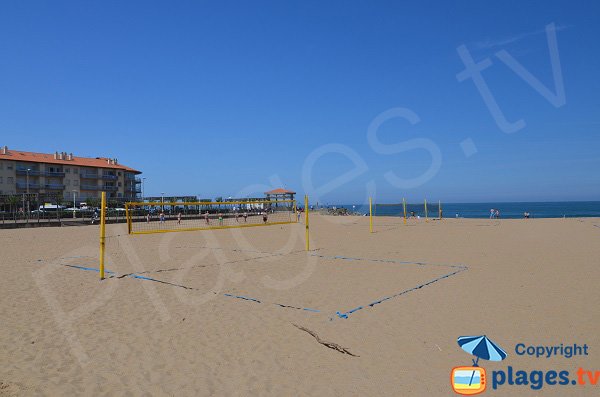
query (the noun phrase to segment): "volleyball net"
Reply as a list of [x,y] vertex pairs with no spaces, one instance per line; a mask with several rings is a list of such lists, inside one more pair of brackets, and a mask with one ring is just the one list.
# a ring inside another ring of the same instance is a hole
[[442,206],[440,202],[435,202],[431,203],[427,202],[423,202],[419,203],[403,203],[391,204],[373,203],[372,208],[372,216],[383,216],[407,218],[442,218]]
[[252,201],[199,202],[132,202],[125,205],[129,234],[143,234],[216,229],[250,227],[293,223],[298,222],[296,200],[254,200]]

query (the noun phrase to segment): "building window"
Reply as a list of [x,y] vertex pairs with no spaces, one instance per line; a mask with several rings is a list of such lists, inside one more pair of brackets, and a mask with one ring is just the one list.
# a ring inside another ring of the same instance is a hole
[[7,183],[9,184],[13,184],[14,182],[14,178],[12,177],[8,177],[7,179]]
[[11,164],[7,164],[7,170],[12,170],[13,169],[13,165]]
[[4,163],[0,162],[0,170],[4,169],[3,168],[3,164]]
[[65,183],[68,187],[70,184],[70,180],[66,180]]
[[78,180],[74,180],[73,183],[74,186],[78,186],[79,185],[79,181]]
[[121,172],[118,172],[118,176],[120,177],[121,176]]
[[78,171],[78,168],[74,167],[76,168],[73,168],[73,173],[75,173],[75,175]]
[[0,184],[4,183],[3,182],[3,178],[1,176],[0,178]]
[[65,168],[65,173],[70,173],[70,168]]

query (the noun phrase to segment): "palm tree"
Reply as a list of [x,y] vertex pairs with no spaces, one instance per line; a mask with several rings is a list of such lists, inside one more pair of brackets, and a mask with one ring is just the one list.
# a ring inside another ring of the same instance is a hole
[[16,209],[18,205],[19,201],[19,199],[17,196],[13,195],[12,195],[7,198],[7,203],[9,204],[10,212],[13,216],[13,219],[17,220],[16,219]]

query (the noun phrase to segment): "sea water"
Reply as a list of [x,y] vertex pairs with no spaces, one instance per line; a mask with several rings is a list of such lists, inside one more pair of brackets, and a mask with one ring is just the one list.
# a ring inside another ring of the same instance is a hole
[[[491,209],[497,209],[500,213],[500,218],[523,218],[526,211],[533,218],[547,218],[600,217],[600,201],[592,201],[590,202],[508,202],[486,203],[442,203],[443,216],[447,218],[461,217],[466,218],[489,218]],[[388,205],[374,205],[374,216],[403,216],[403,204]],[[407,210],[409,217],[412,211],[417,216],[425,217],[424,204],[407,203]],[[358,213],[369,214],[368,204],[355,204],[353,205],[337,205],[338,209],[342,207]],[[438,202],[428,203],[428,217],[438,217]]]

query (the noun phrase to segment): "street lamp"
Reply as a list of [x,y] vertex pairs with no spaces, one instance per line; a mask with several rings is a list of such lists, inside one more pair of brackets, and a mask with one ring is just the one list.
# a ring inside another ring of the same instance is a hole
[[29,193],[29,172],[32,170],[29,168],[27,168],[26,173],[26,183],[27,201],[27,219],[29,219],[30,210]]
[[77,191],[75,190],[72,191],[73,195],[73,217],[75,220],[76,216],[75,210],[76,202],[76,195]]

